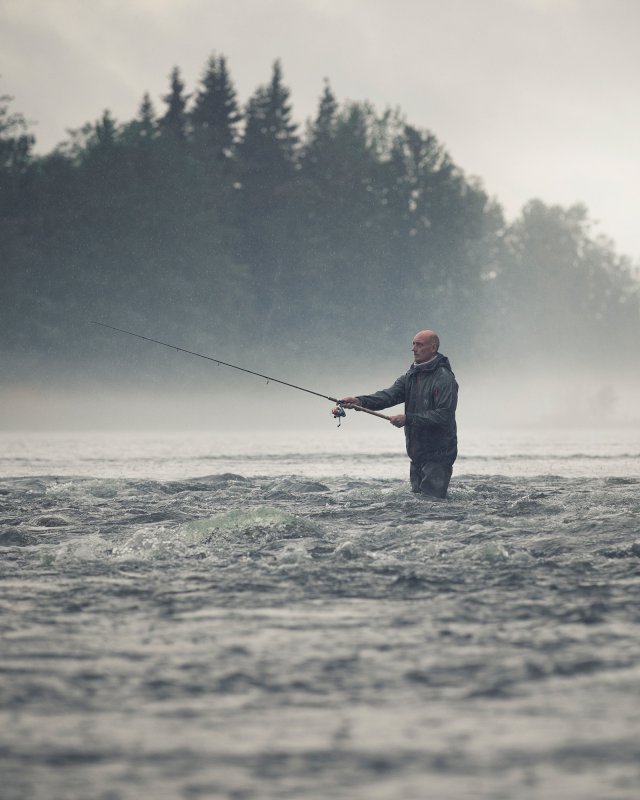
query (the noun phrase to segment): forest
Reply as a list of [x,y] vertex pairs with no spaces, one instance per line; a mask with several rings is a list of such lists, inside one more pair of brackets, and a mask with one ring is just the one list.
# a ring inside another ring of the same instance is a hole
[[412,333],[427,326],[438,330],[457,364],[548,362],[589,365],[606,358],[615,361],[638,339],[640,315],[637,267],[598,234],[585,206],[559,207],[532,198],[512,222],[478,179],[465,174],[433,132],[412,126],[399,111],[378,111],[367,102],[339,102],[328,81],[320,88],[316,116],[301,125],[296,119],[280,61],[242,107],[224,56],[213,54],[204,66],[198,85],[189,92],[176,66],[159,107],[144,93],[135,119],[119,123],[108,110],[45,155],[35,155],[35,137],[8,95],[0,100],[0,236],[3,304],[0,325],[4,382],[54,374],[62,378],[122,374],[123,362],[112,363],[113,340],[89,321],[97,320],[255,367],[323,363],[338,359],[345,365],[374,361],[408,366]]

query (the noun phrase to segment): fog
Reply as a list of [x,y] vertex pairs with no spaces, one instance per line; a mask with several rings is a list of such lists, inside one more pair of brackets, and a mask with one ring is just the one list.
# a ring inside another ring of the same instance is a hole
[[[304,434],[325,432],[332,437],[338,424],[331,414],[331,401],[249,375],[238,375],[228,368],[204,365],[198,378],[178,372],[158,373],[153,380],[132,378],[117,384],[95,378],[87,384],[77,381],[66,385],[38,382],[10,384],[0,388],[1,430],[67,431],[160,431],[200,430],[204,432],[244,433],[248,431],[300,432],[300,446],[304,449]],[[480,429],[552,428],[556,429],[640,427],[640,380],[632,375],[611,381],[609,373],[561,375],[535,370],[492,371],[490,375],[479,376],[470,368],[458,368],[453,364],[460,387],[457,418],[461,447],[464,451],[465,430]],[[330,397],[369,393],[389,386],[409,365],[410,359],[399,358],[396,366],[361,368],[341,374],[324,371],[274,375]],[[342,421],[340,435],[373,431],[378,434],[388,426],[390,446],[403,447],[397,430],[383,420],[350,410]],[[217,372],[215,379],[206,372]]]

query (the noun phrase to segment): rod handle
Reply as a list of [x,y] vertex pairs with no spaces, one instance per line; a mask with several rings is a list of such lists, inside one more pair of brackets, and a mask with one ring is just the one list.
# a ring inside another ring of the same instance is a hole
[[368,409],[358,405],[351,406],[355,410],[367,413],[368,414],[384,419],[388,421],[391,419],[390,416]]

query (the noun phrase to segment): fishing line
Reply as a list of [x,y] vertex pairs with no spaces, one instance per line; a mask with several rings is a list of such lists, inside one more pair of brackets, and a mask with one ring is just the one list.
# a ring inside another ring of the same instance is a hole
[[[90,321],[90,323],[137,338],[158,344],[165,347],[210,361],[219,365],[226,366],[264,379],[268,382],[274,382],[337,403],[332,412],[333,416],[339,419],[338,426],[340,426],[340,418],[347,415],[339,399],[319,393],[310,389],[250,370],[212,356],[206,355],[146,336],[97,321]],[[361,411],[388,420],[388,416],[372,411],[361,406],[353,406],[354,410]]]

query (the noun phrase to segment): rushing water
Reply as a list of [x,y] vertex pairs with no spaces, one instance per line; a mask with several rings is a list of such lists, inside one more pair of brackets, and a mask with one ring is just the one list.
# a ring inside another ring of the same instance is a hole
[[393,429],[375,435],[331,428],[330,433],[301,434],[0,434],[0,797],[4,800],[93,800],[203,798],[422,800],[428,798],[636,800],[640,793],[640,431],[478,431],[466,437],[447,501],[428,500],[410,494],[401,442]]

